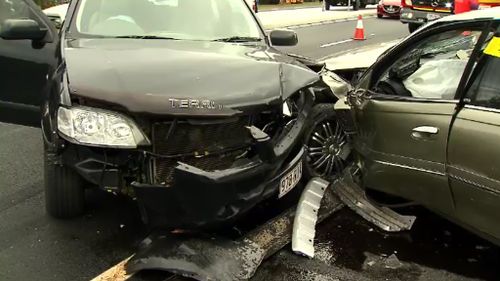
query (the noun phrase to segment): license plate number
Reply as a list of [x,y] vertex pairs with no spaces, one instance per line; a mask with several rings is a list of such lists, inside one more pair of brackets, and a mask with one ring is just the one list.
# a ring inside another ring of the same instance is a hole
[[432,14],[427,14],[427,18],[429,21],[436,20],[442,17],[440,15]]
[[279,193],[279,198],[281,198],[291,191],[298,183],[300,180],[302,176],[302,162],[299,162],[299,164],[293,168],[294,169],[287,174],[280,180]]

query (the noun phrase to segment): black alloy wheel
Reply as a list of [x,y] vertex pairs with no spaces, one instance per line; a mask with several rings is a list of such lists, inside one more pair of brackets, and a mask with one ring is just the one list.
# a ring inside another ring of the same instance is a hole
[[333,105],[327,104],[320,104],[314,107],[312,114],[314,122],[305,133],[305,145],[307,154],[306,171],[307,176],[311,177],[320,177],[329,180],[336,179],[347,166],[349,161],[348,157],[351,150],[347,135],[335,115]]

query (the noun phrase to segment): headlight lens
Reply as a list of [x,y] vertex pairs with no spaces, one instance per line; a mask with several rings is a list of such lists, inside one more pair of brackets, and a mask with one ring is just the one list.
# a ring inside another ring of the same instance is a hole
[[77,143],[95,146],[99,146],[123,148],[135,148],[139,145],[147,145],[151,143],[149,141],[131,119],[118,113],[94,108],[77,106],[70,108],[59,107],[58,114],[58,129],[69,141]]
[[405,0],[405,5],[408,6],[412,6],[412,1],[410,0]]

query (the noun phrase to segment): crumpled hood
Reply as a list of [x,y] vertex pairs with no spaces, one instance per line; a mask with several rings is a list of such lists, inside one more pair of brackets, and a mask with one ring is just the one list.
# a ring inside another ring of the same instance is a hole
[[[164,115],[230,115],[249,107],[278,103],[298,90],[318,80],[319,76],[304,66],[266,46],[234,44],[216,42],[122,39],[80,39],[67,41],[65,53],[71,95],[100,101],[120,106],[131,112]],[[203,103],[214,107],[199,106]]]

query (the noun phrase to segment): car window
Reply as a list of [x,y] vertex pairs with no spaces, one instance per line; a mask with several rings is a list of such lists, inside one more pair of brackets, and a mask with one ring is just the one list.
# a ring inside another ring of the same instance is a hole
[[457,88],[463,74],[469,58],[479,38],[481,31],[461,29],[444,32],[428,37],[417,44],[395,61],[384,73],[376,84],[376,91],[386,94],[426,99],[431,99],[450,100],[454,99]]
[[255,19],[243,0],[119,0],[82,0],[78,8],[76,19],[72,24],[72,33],[82,36],[114,37],[129,36],[153,36],[187,40],[213,40],[234,37],[261,38],[261,32]]
[[0,31],[1,33],[2,24],[5,20],[10,19],[32,19],[40,23],[40,20],[23,0],[0,0]]
[[472,85],[469,91],[469,93],[472,98],[472,104],[474,105],[496,109],[500,109],[500,58],[493,56],[488,56],[484,58],[484,65],[482,65],[477,76]]
[[13,19],[30,18],[30,13],[29,8],[25,2],[21,0],[0,0],[0,22],[2,22],[8,19]]

